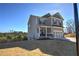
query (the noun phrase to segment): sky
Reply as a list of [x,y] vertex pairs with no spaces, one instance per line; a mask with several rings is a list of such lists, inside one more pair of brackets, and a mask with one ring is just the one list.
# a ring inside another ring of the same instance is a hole
[[74,15],[73,14],[73,5],[71,3],[69,4],[70,3],[66,4],[68,3],[63,4],[65,3],[62,4],[58,3],[60,4],[56,3],[24,3],[26,4],[22,3],[16,3],[12,4],[12,3],[7,4],[9,3],[5,3],[1,4],[0,2],[0,32],[9,32],[10,30],[19,31],[28,32],[28,23],[29,17],[32,13],[32,15],[41,16],[47,13],[53,14],[57,12],[58,12],[63,16],[64,20],[64,26],[66,26],[66,21],[70,20],[71,18],[72,20]]

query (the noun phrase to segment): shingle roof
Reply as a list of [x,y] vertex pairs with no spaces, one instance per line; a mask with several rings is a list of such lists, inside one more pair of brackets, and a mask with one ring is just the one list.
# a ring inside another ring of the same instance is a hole
[[58,18],[60,19],[63,19],[64,20],[62,16],[61,16],[59,12],[56,13],[52,16]]
[[49,13],[46,14],[41,17],[46,17],[46,18],[51,16],[51,14]]
[[63,19],[64,20],[62,16],[61,16],[59,12],[55,13],[54,15],[52,15],[49,13],[46,14],[41,17],[46,17],[47,18],[52,16],[53,17],[60,18],[58,19]]

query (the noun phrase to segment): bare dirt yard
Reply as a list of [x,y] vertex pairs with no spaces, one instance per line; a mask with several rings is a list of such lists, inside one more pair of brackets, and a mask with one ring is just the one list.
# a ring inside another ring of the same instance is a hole
[[76,43],[75,42],[60,40],[27,40],[25,41],[12,42],[4,43],[0,43],[0,56],[76,56]]

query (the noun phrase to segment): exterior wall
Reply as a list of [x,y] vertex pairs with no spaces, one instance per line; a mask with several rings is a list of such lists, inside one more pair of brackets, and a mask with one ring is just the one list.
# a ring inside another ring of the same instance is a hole
[[[59,20],[59,21],[63,22],[63,20],[57,18],[53,18],[53,17],[47,18],[47,19],[46,18],[43,18],[43,19],[41,17],[33,16],[30,17],[29,22],[28,24],[29,26],[28,26],[28,32],[30,32],[28,33],[28,38],[29,40],[38,39],[40,38],[40,27],[46,27],[46,28],[51,28],[51,34],[53,34],[54,35],[54,38],[63,38],[64,35],[64,32],[63,32],[63,27],[60,26],[58,27],[58,26],[53,26],[53,23],[54,21]],[[38,20],[40,19],[43,20],[43,19],[46,19],[45,22],[46,25],[43,25],[43,24],[39,24],[39,21]],[[57,22],[57,25],[59,25],[59,23]],[[63,26],[63,23],[62,23],[62,26]],[[47,29],[46,30],[47,31]],[[29,24],[30,24],[30,25]],[[47,32],[46,32],[47,33]]]
[[37,17],[33,16],[31,16],[29,20],[30,20],[29,24],[28,25],[30,24],[30,26],[28,26],[28,33],[29,31],[28,35],[28,39],[31,40],[35,39],[37,34],[36,31],[37,31],[36,26],[36,21]]

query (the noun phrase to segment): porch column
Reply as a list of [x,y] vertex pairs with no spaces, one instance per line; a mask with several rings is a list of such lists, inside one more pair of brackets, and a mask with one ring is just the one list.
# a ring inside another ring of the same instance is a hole
[[47,25],[45,29],[46,29],[46,38],[47,36]]
[[39,28],[39,38],[40,36],[40,26]]

